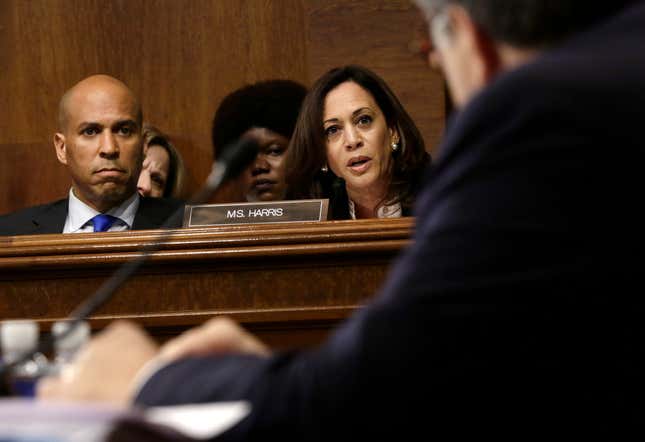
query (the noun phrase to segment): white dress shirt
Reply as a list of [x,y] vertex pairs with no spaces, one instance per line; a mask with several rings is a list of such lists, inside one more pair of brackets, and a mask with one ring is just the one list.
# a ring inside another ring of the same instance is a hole
[[[77,198],[74,194],[73,189],[70,188],[68,214],[64,226],[63,233],[76,233],[93,232],[94,230],[91,219],[100,213]],[[107,231],[122,231],[131,229],[141,200],[137,191],[133,195],[118,206],[114,207],[105,213],[118,218]]]

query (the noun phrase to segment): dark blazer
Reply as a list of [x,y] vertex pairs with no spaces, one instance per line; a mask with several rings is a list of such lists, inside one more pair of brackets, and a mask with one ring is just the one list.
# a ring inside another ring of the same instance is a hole
[[[5,215],[0,217],[0,235],[16,235],[62,233],[67,216],[68,208],[68,199],[66,198],[51,203],[28,208]],[[183,206],[183,202],[177,200],[141,197],[140,204],[132,226],[132,230],[157,229],[179,208]],[[179,216],[169,227],[181,227],[183,216]]]
[[503,75],[470,102],[449,125],[438,159],[417,202],[414,241],[397,260],[376,299],[342,326],[319,348],[301,353],[279,354],[266,359],[249,356],[188,358],[159,370],[142,388],[136,401],[144,405],[243,399],[251,401],[252,414],[224,435],[225,440],[465,440],[467,435],[496,440],[562,436],[574,439],[622,439],[623,433],[641,430],[645,421],[645,284],[641,275],[645,248],[643,211],[634,209],[643,198],[645,98],[645,5],[640,5],[574,38],[530,64]]

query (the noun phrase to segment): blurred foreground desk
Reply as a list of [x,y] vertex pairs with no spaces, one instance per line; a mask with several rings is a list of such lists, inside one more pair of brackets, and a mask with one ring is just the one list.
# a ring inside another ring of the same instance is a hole
[[[330,329],[376,292],[385,277],[389,263],[399,250],[407,244],[413,227],[413,218],[387,220],[333,221],[318,223],[271,224],[183,229],[173,231],[146,263],[91,320],[93,329],[100,329],[114,319],[127,318],[139,322],[161,341],[218,314],[227,314],[239,321],[275,348],[300,347],[320,342]],[[36,318],[46,331],[53,321],[64,317],[97,288],[122,263],[136,255],[143,245],[160,235],[153,230],[94,234],[0,237],[0,319]]]

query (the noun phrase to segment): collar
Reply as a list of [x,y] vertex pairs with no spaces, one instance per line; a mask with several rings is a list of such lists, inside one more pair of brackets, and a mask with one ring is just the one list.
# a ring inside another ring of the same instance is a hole
[[[402,209],[400,203],[395,203],[389,205],[385,204],[378,207],[376,214],[376,218],[400,218],[402,215]],[[349,210],[349,214],[351,219],[356,219],[355,208],[355,203],[350,199],[348,200]]]
[[[71,188],[69,194],[69,208],[63,233],[92,232],[93,230],[91,223],[89,223],[92,218],[100,213],[77,198]],[[105,213],[120,219],[110,228],[110,231],[115,230],[131,230],[136,213],[139,207],[140,197],[137,191],[133,195],[118,206],[114,207]]]

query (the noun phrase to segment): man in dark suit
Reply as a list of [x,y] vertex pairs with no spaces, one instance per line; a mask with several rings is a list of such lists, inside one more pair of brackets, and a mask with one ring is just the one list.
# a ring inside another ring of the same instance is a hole
[[[94,75],[79,82],[63,95],[59,107],[59,132],[54,135],[54,143],[58,160],[68,168],[72,181],[72,186],[68,198],[44,205],[33,207],[0,217],[0,235],[11,235],[53,233],[70,233],[158,228],[180,205],[179,201],[140,198],[137,193],[137,181],[142,166],[143,148],[141,131],[142,125],[142,113],[137,99],[127,86],[115,78],[105,75]],[[174,226],[179,227],[179,221]]]
[[[468,437],[523,440],[529,437],[617,439],[642,427],[645,403],[645,305],[640,268],[644,259],[643,216],[635,207],[642,197],[641,173],[645,148],[640,134],[645,106],[645,4],[641,2],[593,2],[529,0],[419,0],[435,45],[429,60],[443,69],[459,113],[451,120],[437,161],[417,202],[414,240],[397,261],[379,295],[316,350],[266,356],[267,349],[229,320],[213,320],[158,349],[130,324],[116,324],[86,348],[73,377],[44,383],[40,394],[146,405],[236,400],[249,401],[251,413],[221,436],[226,440],[462,440]],[[125,341],[131,344],[126,358],[116,351]]]

